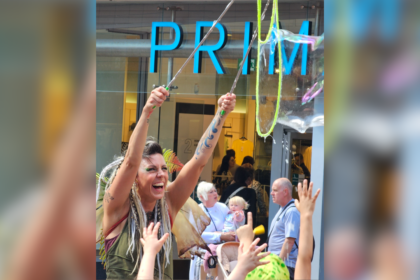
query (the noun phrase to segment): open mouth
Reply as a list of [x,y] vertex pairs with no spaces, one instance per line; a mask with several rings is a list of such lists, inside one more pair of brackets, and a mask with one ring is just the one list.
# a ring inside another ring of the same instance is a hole
[[153,188],[158,189],[163,189],[164,185],[164,183],[156,183],[158,184],[154,184],[153,187]]

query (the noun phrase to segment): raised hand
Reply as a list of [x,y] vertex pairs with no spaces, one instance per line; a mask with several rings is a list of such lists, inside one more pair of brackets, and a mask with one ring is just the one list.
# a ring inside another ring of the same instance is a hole
[[[252,242],[247,248],[242,242],[238,249],[238,262],[235,268],[229,276],[228,279],[236,280],[239,279],[245,279],[246,275],[257,267],[263,265],[268,264],[270,261],[259,261],[263,258],[269,255],[271,252],[265,252],[267,253],[260,254],[267,246],[267,244],[264,244],[256,249],[256,246],[260,240],[258,237],[254,242]],[[245,252],[244,250],[245,247]]]
[[158,240],[157,236],[160,225],[160,221],[155,225],[155,227],[153,221],[148,227],[144,227],[143,232],[143,236],[140,240],[141,244],[143,245],[144,253],[146,254],[150,254],[155,255],[158,253],[169,236],[169,235],[170,234],[166,233]]
[[169,96],[169,92],[164,88],[163,87],[159,87],[159,88],[154,89],[149,97],[145,106],[145,110],[148,112],[150,112],[152,111],[154,107],[160,107],[166,99],[167,96]]
[[244,218],[244,214],[243,211],[235,211],[234,216],[235,221],[240,222],[242,222]]
[[311,262],[313,251],[313,238],[312,217],[315,207],[316,200],[320,192],[319,188],[316,193],[312,198],[313,183],[311,182],[308,189],[308,184],[307,180],[304,180],[303,187],[301,183],[298,184],[298,191],[299,201],[295,199],[295,204],[300,213],[300,227],[299,246],[299,250],[295,270],[295,279],[310,279],[311,275]]
[[233,111],[235,107],[236,101],[236,95],[234,94],[227,93],[219,98],[218,102],[218,106],[223,110],[224,110],[226,114],[227,114]]
[[248,248],[249,246],[252,242],[254,238],[253,226],[252,213],[253,212],[248,212],[247,215],[248,219],[247,220],[247,224],[237,229],[236,233],[240,242],[244,244],[245,248]]
[[308,187],[308,181],[304,179],[303,186],[302,188],[302,183],[298,183],[298,192],[299,200],[295,200],[295,204],[301,215],[301,216],[308,215],[312,216],[314,211],[315,207],[316,200],[320,192],[319,188],[313,197],[312,194],[313,186],[313,182],[310,183],[309,188]]

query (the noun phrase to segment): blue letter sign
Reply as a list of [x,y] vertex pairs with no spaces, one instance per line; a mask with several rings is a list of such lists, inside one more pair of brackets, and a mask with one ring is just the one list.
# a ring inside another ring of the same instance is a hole
[[[201,45],[195,54],[194,59],[194,73],[201,73],[201,69],[202,53],[203,51],[207,51],[215,67],[218,74],[225,74],[218,59],[214,52],[224,47],[226,43],[227,39],[227,33],[225,28],[222,24],[218,23],[214,26],[218,29],[220,34],[219,41],[216,45],[208,46]],[[203,35],[203,27],[211,27],[214,23],[210,21],[197,21],[196,24],[195,47],[197,47],[202,39]]]
[[[281,47],[282,61],[284,69],[284,74],[287,75],[291,74],[294,62],[296,58],[298,50],[301,44],[295,43],[289,61],[287,58],[284,46],[283,41],[281,43]],[[303,44],[302,47],[301,75],[306,75],[307,62],[308,52],[308,44]],[[304,21],[298,34],[305,35],[309,35],[310,29],[310,21]],[[271,50],[269,61],[269,74],[274,74],[274,58],[275,52]]]
[[[244,40],[243,57],[245,57],[246,53],[250,43],[252,36],[252,32],[253,26],[252,22],[245,22]],[[243,69],[242,70],[242,74],[244,75],[248,75],[250,72],[250,66],[249,59],[247,58],[251,58],[251,55],[252,49],[251,49],[249,54],[244,63]]]
[[[156,68],[157,60],[157,51],[165,51],[174,50],[180,47],[182,40],[182,31],[181,27],[177,24],[173,22],[153,22],[152,25],[151,46],[150,63],[150,73],[157,73],[157,66]],[[159,28],[163,27],[169,27],[174,29],[175,33],[175,37],[174,42],[170,45],[158,45],[159,39]]]

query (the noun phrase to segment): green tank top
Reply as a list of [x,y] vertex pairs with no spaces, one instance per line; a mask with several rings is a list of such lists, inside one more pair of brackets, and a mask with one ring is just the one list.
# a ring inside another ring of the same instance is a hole
[[[135,266],[135,262],[138,252],[138,251],[135,247],[133,254],[134,262],[129,251],[127,255],[127,252],[129,243],[128,240],[128,229],[128,220],[127,220],[120,235],[119,236],[112,246],[111,246],[106,254],[106,269],[107,279],[134,279],[137,277],[139,265],[133,273],[132,272]],[[164,271],[164,275],[162,275],[162,279],[169,280],[173,279],[173,269],[172,252],[171,248],[170,257],[170,265],[167,266]],[[154,278],[159,279],[158,265],[156,260],[155,265]],[[162,262],[161,265],[165,265]]]

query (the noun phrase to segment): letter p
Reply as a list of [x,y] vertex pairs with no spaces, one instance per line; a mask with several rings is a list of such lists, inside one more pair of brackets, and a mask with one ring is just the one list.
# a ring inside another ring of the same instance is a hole
[[[172,22],[153,22],[152,25],[151,45],[150,62],[150,73],[157,73],[157,51],[165,51],[174,50],[180,47],[182,40],[182,30],[180,26],[176,23]],[[175,33],[175,37],[174,42],[170,45],[158,45],[159,41],[159,29],[164,27],[169,27],[174,29]]]

